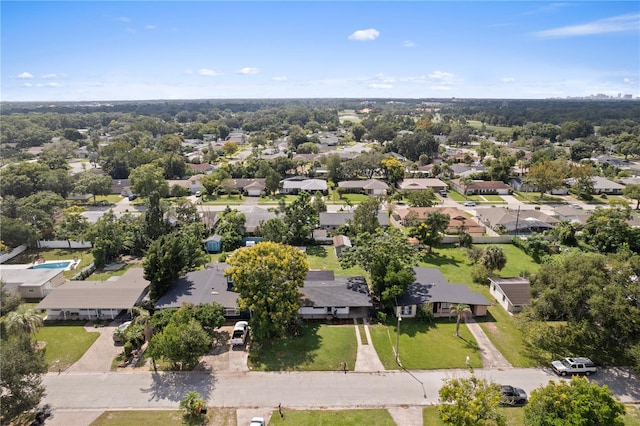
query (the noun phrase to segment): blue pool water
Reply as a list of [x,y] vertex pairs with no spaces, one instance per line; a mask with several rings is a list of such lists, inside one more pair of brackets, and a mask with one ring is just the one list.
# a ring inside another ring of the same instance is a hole
[[65,261],[67,262],[57,262],[45,263],[32,266],[30,269],[63,269],[68,267],[71,263],[70,261]]

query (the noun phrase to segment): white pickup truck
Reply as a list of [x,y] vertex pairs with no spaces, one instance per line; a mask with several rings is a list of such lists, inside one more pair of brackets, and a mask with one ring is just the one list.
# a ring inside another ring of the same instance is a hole
[[561,360],[552,362],[552,368],[556,374],[563,376],[570,374],[580,374],[589,375],[597,372],[597,366],[589,358],[581,357],[574,358],[565,358]]
[[248,321],[237,321],[232,332],[231,343],[234,346],[239,345],[243,345],[246,343],[248,332]]

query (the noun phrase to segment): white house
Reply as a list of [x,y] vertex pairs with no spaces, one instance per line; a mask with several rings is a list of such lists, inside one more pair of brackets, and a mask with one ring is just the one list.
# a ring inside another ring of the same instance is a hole
[[530,301],[530,283],[528,279],[524,278],[510,278],[490,277],[490,293],[503,308],[508,312],[512,314],[520,312],[524,307],[529,305]]

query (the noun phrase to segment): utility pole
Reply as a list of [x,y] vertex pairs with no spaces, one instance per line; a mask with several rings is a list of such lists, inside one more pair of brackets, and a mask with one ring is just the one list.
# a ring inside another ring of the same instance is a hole
[[518,235],[519,216],[520,214],[520,206],[518,206],[516,221],[515,232],[515,236],[517,237]]

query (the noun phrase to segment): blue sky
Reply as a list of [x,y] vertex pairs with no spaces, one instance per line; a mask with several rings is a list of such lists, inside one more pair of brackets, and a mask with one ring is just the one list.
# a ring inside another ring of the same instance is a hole
[[451,1],[376,2],[210,1],[184,2],[155,1],[95,2],[71,1],[47,2],[1,2],[0,99],[4,101],[64,101],[230,98],[390,97],[405,98],[541,98],[623,93],[640,97],[640,1],[538,2],[473,2]]

